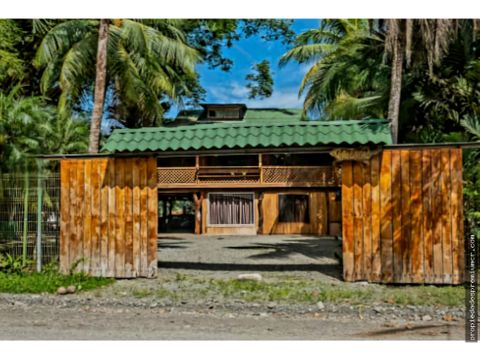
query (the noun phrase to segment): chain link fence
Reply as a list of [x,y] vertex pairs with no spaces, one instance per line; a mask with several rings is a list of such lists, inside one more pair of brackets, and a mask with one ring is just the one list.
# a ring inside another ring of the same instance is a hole
[[0,253],[9,254],[14,257],[20,257],[25,261],[35,264],[38,271],[42,264],[58,261],[59,251],[60,221],[60,180],[58,172],[47,172],[43,174],[36,173],[0,174]]

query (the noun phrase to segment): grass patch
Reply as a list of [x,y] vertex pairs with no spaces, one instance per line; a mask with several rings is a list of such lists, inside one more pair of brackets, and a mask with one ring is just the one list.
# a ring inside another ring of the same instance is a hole
[[82,273],[70,275],[65,275],[52,271],[36,273],[35,272],[29,273],[25,272],[21,273],[0,273],[0,293],[55,293],[59,287],[67,287],[71,285],[75,285],[78,291],[90,290],[108,285],[113,283],[114,279],[92,277]]
[[178,275],[167,283],[176,283],[175,291],[168,290],[169,285],[165,284],[154,295],[158,297],[177,299],[215,298],[219,300],[240,300],[248,302],[256,302],[273,301],[282,303],[308,303],[313,304],[319,301],[357,305],[363,305],[377,303],[404,305],[422,305],[463,306],[464,302],[465,291],[462,286],[398,286],[372,285],[360,286],[353,283],[326,283],[321,281],[284,278],[257,282],[233,279],[206,279],[201,277]]
[[460,286],[441,287],[429,286],[409,286],[395,287],[379,285],[371,285],[363,287],[359,287],[352,284],[314,284],[302,281],[259,282],[232,280],[213,280],[209,284],[223,294],[224,298],[237,298],[247,301],[282,301],[292,303],[298,302],[305,303],[314,303],[321,301],[336,303],[347,303],[356,305],[363,304],[369,304],[373,302],[403,305],[430,305],[463,306],[465,290]]

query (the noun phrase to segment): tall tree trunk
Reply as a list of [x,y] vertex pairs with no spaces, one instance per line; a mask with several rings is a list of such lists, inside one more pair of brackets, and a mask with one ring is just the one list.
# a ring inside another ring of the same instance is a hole
[[399,33],[393,46],[392,57],[391,82],[390,85],[390,95],[388,109],[388,120],[390,121],[393,143],[398,143],[399,116],[400,108],[401,94],[404,53],[403,42],[401,41],[402,35]]
[[94,105],[92,115],[90,131],[89,148],[89,153],[98,153],[99,146],[101,122],[103,113],[106,84],[107,62],[108,23],[109,23],[108,19],[101,19],[100,22],[98,40],[96,66],[96,74],[94,96]]

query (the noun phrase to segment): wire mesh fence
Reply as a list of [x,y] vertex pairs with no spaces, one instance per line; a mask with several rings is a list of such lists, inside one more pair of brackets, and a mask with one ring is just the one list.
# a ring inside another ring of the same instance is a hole
[[41,174],[36,173],[0,174],[0,253],[6,253],[37,264],[37,269],[40,264],[45,264],[58,260],[59,251],[60,219],[59,215],[60,197],[60,181],[58,172]]

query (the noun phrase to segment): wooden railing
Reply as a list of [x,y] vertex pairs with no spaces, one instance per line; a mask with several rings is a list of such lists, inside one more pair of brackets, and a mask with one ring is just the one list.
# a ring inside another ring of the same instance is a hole
[[234,187],[243,187],[251,185],[262,186],[337,186],[340,182],[333,166],[238,166],[234,167],[222,166],[204,166],[200,167],[160,167],[157,169],[158,173],[158,183],[160,187],[188,187],[217,186],[220,184],[227,184]]
[[337,184],[337,180],[335,175],[334,168],[330,166],[264,166],[262,169],[262,181],[264,184],[287,183],[311,183],[317,185],[319,184],[325,186],[333,186]]

